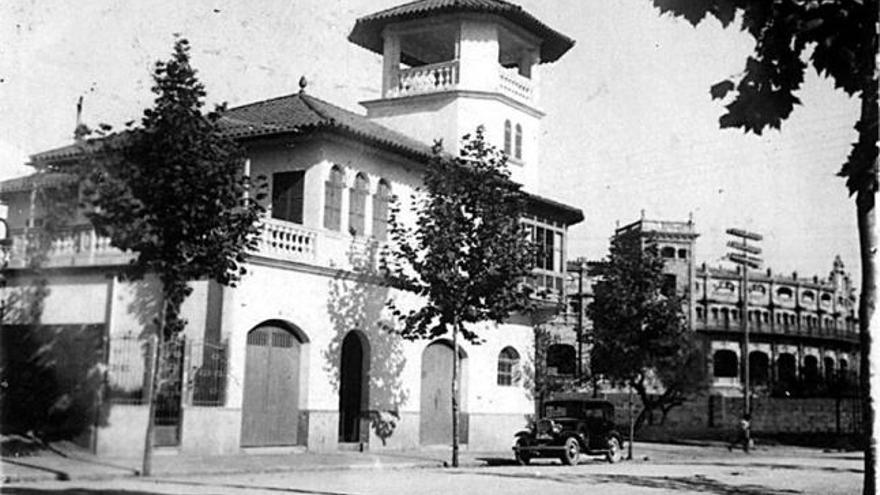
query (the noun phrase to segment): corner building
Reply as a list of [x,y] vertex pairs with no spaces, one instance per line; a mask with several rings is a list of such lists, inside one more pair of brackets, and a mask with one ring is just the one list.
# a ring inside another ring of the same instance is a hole
[[[856,290],[839,256],[833,260],[832,269],[827,277],[802,278],[796,273],[786,275],[750,270],[748,291],[749,361],[750,384],[773,397],[805,397],[853,395],[857,384],[859,349]],[[693,222],[657,221],[643,218],[616,230],[615,236],[634,236],[655,246],[665,263],[666,286],[684,298],[689,326],[700,336],[713,394],[735,397],[742,397],[743,350],[742,311],[742,271],[696,264],[694,260],[697,235]]]
[[[563,295],[567,227],[584,219],[581,210],[536,195],[541,111],[538,105],[539,64],[557,61],[574,43],[516,6],[500,0],[421,0],[362,17],[356,23],[348,39],[383,58],[382,99],[364,102],[366,115],[351,112],[311,95],[304,83],[299,92],[229,109],[221,119],[226,131],[246,149],[245,173],[269,178],[271,186],[258,247],[247,255],[247,274],[235,289],[197,280],[183,310],[188,323],[185,338],[165,351],[175,359],[160,390],[156,444],[169,450],[209,455],[275,447],[309,450],[364,449],[404,449],[451,442],[450,384],[453,347],[448,339],[408,342],[382,329],[392,321],[383,304],[390,298],[415,306],[419,300],[383,285],[375,263],[387,238],[390,197],[400,197],[404,213],[431,153],[429,143],[439,138],[454,152],[462,135],[483,124],[489,141],[507,151],[513,176],[529,194],[525,224],[540,249],[533,282],[545,289],[544,314],[551,315]],[[99,455],[130,456],[140,451],[147,419],[146,386],[148,338],[156,312],[157,280],[123,281],[114,275],[132,256],[115,249],[82,218],[56,236],[39,273],[27,267],[28,244],[41,229],[44,213],[35,201],[35,190],[65,179],[43,172],[0,184],[14,241],[5,299],[23,301],[28,288],[44,277],[49,289],[39,323],[30,319],[24,306],[8,308],[3,332],[31,332],[96,342],[96,355],[80,357],[105,366],[107,418],[98,421],[86,440]],[[461,344],[461,442],[473,450],[509,448],[512,435],[535,408],[522,377],[534,351],[534,317],[519,315],[502,325],[482,325],[482,345]],[[75,145],[34,155],[31,162],[38,170],[48,162],[61,169],[78,158]]]

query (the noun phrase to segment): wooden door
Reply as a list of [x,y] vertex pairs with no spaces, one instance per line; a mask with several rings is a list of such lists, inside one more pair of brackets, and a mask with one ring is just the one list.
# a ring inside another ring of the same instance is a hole
[[300,343],[293,334],[283,328],[272,326],[262,326],[248,333],[243,405],[242,410],[243,421],[241,445],[246,447],[296,445],[298,441],[299,356],[300,352]]
[[[451,387],[453,352],[451,347],[440,341],[427,346],[422,356],[420,414],[420,444],[425,445],[450,444],[452,435]],[[459,371],[459,401],[460,420],[459,429],[461,442],[465,443],[467,439],[467,422],[466,405],[462,398],[466,394],[467,384],[465,357],[460,352]]]

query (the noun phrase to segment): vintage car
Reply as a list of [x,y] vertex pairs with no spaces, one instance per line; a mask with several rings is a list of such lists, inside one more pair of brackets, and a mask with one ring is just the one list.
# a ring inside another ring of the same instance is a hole
[[544,403],[542,412],[536,420],[529,425],[529,429],[518,432],[513,450],[518,463],[527,464],[534,458],[558,457],[566,465],[576,465],[582,453],[590,455],[604,455],[609,462],[618,462],[622,456],[622,438],[614,424],[614,405],[604,400],[569,397],[551,399]]

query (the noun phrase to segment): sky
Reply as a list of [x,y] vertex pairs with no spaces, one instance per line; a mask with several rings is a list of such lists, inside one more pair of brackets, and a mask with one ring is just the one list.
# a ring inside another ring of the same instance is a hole
[[[521,7],[577,42],[557,63],[541,65],[541,109],[546,112],[539,141],[542,182],[538,193],[582,209],[587,220],[571,228],[567,257],[603,258],[615,226],[637,221],[643,209],[648,219],[686,221],[692,214],[698,233],[696,259],[713,266],[723,263],[728,228],[737,227],[763,234],[764,265],[779,273],[826,277],[837,254],[857,281],[859,264],[855,208],[841,178],[835,177],[856,135],[853,127],[860,105],[810,70],[799,96],[802,103],[778,131],[769,129],[761,136],[717,128],[724,104],[710,99],[709,86],[741,72],[755,42],[733,26],[725,30],[712,19],[695,28],[683,21],[660,15],[649,0],[518,0]],[[88,124],[107,123],[117,127],[137,118],[152,102],[150,74],[153,62],[169,57],[176,32],[191,41],[193,61],[213,103],[241,104],[296,92],[301,75],[308,77],[310,94],[363,114],[359,101],[378,98],[381,85],[381,57],[346,41],[357,17],[399,4],[404,0],[265,0],[127,1],[7,0],[0,2],[0,180],[25,174],[28,155],[71,142],[77,98],[84,96],[83,120]]]

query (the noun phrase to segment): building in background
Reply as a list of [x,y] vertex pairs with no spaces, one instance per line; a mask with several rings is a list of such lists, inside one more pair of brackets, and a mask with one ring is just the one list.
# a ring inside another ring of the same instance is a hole
[[[749,312],[750,344],[749,355],[750,383],[763,393],[778,397],[813,397],[855,393],[859,356],[856,290],[840,259],[836,257],[827,277],[801,278],[796,273],[789,275],[774,274],[771,269],[749,272]],[[653,245],[665,261],[665,290],[673,290],[683,298],[690,329],[698,334],[706,359],[706,371],[711,378],[711,394],[738,397],[742,395],[742,336],[740,301],[742,274],[740,270],[696,264],[694,256],[698,234],[692,221],[656,221],[643,218],[615,230],[615,236],[635,236],[642,240],[642,246]],[[583,312],[592,300],[594,279],[581,266],[589,266],[591,262],[580,259],[569,263],[570,282],[568,286],[568,333],[576,336],[578,312]],[[591,324],[584,312],[584,333],[588,340]]]

